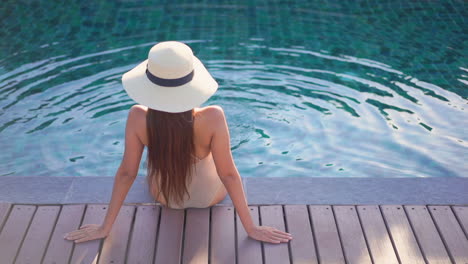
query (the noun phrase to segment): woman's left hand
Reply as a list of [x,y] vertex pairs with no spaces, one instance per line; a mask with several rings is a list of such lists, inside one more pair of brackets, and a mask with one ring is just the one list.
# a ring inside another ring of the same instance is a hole
[[107,232],[103,229],[101,225],[93,224],[88,224],[80,227],[80,229],[65,234],[64,239],[70,240],[74,240],[75,243],[78,243],[92,240],[104,238],[108,236],[108,232]]

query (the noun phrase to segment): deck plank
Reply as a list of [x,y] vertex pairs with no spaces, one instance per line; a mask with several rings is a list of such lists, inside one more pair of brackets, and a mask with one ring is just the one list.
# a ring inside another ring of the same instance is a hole
[[285,205],[285,214],[287,225],[288,232],[292,235],[293,239],[290,240],[291,254],[291,258],[293,263],[307,263],[314,264],[318,263],[317,257],[315,249],[314,240],[312,230],[310,223],[308,211],[306,205]]
[[450,255],[451,255],[455,263],[468,263],[468,241],[462,229],[449,206],[428,206],[431,214],[447,247]]
[[235,228],[234,207],[232,206],[213,206],[211,209],[211,233],[210,244],[211,248],[210,253],[210,263],[215,264],[235,264],[236,262]]
[[[260,242],[263,243],[265,260],[265,264],[283,264],[290,263],[289,255],[288,244],[283,242],[277,244],[266,242]],[[282,207],[281,205],[268,205],[266,206],[260,206],[260,217],[262,226],[269,226],[273,227],[282,231],[286,231],[285,226]]]
[[422,251],[428,263],[441,264],[448,264],[452,263],[449,257],[441,238],[440,237],[435,225],[426,207],[427,206],[415,205],[406,205],[405,208],[409,219],[412,225],[414,233],[419,242]]
[[292,234],[294,239],[287,243],[275,244],[257,241],[248,237],[238,215],[233,206],[214,206],[210,208],[189,208],[185,210],[172,209],[157,205],[123,205],[108,237],[104,239],[89,241],[77,244],[63,238],[64,234],[89,223],[101,224],[108,209],[108,204],[52,205],[20,205],[0,203],[0,235],[0,254],[2,263],[32,263],[44,256],[43,264],[66,263],[102,263],[133,263],[138,264],[153,263],[210,263],[214,264],[255,263],[310,263],[404,263],[468,263],[468,206],[364,205],[351,206],[335,205],[284,205],[284,216],[282,205],[249,206],[254,224],[274,227]]
[[0,203],[0,232],[1,232],[3,224],[5,221],[7,217],[9,211],[12,206],[12,204],[10,203],[2,203],[4,202]]
[[139,205],[136,210],[136,214],[130,241],[127,262],[137,264],[153,263],[157,232],[158,222],[159,222],[160,206],[154,205]]
[[160,221],[160,225],[157,238],[156,249],[155,264],[180,263],[181,260],[182,240],[184,229],[184,209],[173,209],[162,205],[161,212]]
[[400,259],[401,263],[416,264],[424,264],[425,262],[409,222],[406,216],[404,209],[401,205],[382,205],[382,212],[395,245],[398,255]]
[[54,226],[60,210],[60,206],[38,206],[35,213],[30,226],[28,230],[23,243],[16,259],[15,264],[25,264],[39,262],[44,254],[47,247],[48,242],[54,228]]
[[466,236],[468,237],[468,206],[452,206],[453,210],[455,213],[459,221],[461,226],[464,230]]
[[358,216],[357,215],[356,208],[353,206],[333,206],[334,211],[338,228],[340,235],[344,253],[347,263],[354,264],[352,263],[361,264],[372,263]]
[[337,263],[345,263],[344,257],[333,213],[331,206],[325,205],[309,205],[309,209],[310,215],[312,222],[313,231],[315,235],[317,244],[318,257],[320,263],[328,263],[332,264]]
[[[261,242],[253,239],[249,237],[243,225],[237,212],[235,212],[236,216],[237,243],[237,248],[238,256],[237,254],[238,264],[259,264],[263,263],[262,253]],[[251,217],[254,224],[258,226],[259,224],[259,213],[258,206],[249,206],[250,212]]]
[[210,208],[188,208],[186,214],[186,222],[184,243],[183,252],[183,263],[186,264],[192,263],[195,264],[203,264],[208,263],[209,235],[209,227],[210,225],[209,220],[210,212]]
[[32,205],[14,205],[1,233],[0,234],[0,252],[1,260],[5,263],[13,263],[24,237],[26,233],[31,220],[36,210],[36,206]]
[[100,255],[99,260],[99,264],[104,264],[111,263],[115,264],[124,263],[125,261],[127,245],[129,240],[129,235],[135,210],[135,206],[129,205],[123,205],[120,209],[116,219],[108,236],[104,240],[103,246]]
[[[77,243],[74,242],[74,247],[71,259],[71,263],[75,264],[76,263],[85,264],[96,263],[99,256],[99,252],[101,243],[103,239],[94,240]],[[88,224],[102,224],[108,209],[108,204],[87,204],[83,221],[79,227]]]
[[47,249],[46,253],[44,257],[43,264],[68,263],[73,248],[74,242],[69,240],[63,239],[65,234],[79,228],[80,222],[84,213],[85,208],[85,204],[80,204],[76,205],[63,205],[61,210]]
[[389,236],[383,219],[380,210],[378,206],[374,205],[362,205],[358,206],[357,205],[358,213],[364,232],[364,234],[367,240],[370,253],[374,263],[391,264],[397,264],[399,263],[391,241]]

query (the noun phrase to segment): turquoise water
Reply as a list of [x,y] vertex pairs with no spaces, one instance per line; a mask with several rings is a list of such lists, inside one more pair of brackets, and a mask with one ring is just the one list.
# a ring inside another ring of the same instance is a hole
[[[153,4],[148,1],[100,1],[93,5],[78,1],[36,1],[25,5],[12,0],[2,2],[0,36],[0,176],[114,176],[123,153],[124,127],[128,109],[135,103],[125,94],[120,81],[121,75],[145,59],[151,46],[160,41],[177,40],[188,43],[219,83],[221,88],[204,105],[219,104],[225,109],[231,134],[231,147],[236,164],[242,177],[304,176],[313,177],[435,177],[466,176],[468,147],[467,119],[468,79],[466,18],[468,14],[465,1],[212,1],[195,4],[188,1],[169,1]],[[139,175],[146,175],[143,163]]]

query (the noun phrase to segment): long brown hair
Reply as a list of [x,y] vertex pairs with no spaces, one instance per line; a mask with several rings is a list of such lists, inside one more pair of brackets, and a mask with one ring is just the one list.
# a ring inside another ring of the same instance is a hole
[[168,206],[173,200],[176,204],[180,204],[183,200],[185,192],[190,196],[186,184],[190,184],[192,177],[192,164],[196,162],[194,154],[195,150],[194,139],[194,109],[179,113],[172,113],[160,111],[148,108],[146,119],[148,140],[147,165],[147,177],[150,188],[152,188],[153,184],[157,184],[158,194],[154,197],[158,197],[161,192]]

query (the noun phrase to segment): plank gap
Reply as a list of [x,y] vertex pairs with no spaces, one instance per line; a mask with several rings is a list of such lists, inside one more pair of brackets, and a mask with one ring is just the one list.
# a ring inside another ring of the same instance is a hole
[[[285,205],[281,205],[283,214],[284,225],[285,227],[285,232],[289,233],[288,223],[287,220],[285,208]],[[288,245],[289,262],[292,264],[293,262],[292,257],[292,253],[291,244],[288,240],[287,246]]]
[[208,226],[208,264],[211,264],[211,247],[212,225],[212,205],[209,209]]
[[333,218],[337,232],[340,245],[345,262],[345,263],[347,262],[346,257],[345,249],[343,245],[342,236],[339,229],[338,224],[336,217],[335,210],[334,206],[330,205],[330,208]]
[[451,205],[453,206],[448,206],[450,207],[453,214],[454,214],[455,218],[460,226],[465,235],[468,241],[468,230],[465,230],[465,226],[463,225],[462,221],[459,217],[457,213],[456,213],[454,208],[453,207],[455,206]]
[[[100,260],[102,253],[102,251],[104,243],[105,238],[103,239],[98,239],[100,240],[99,245],[99,247],[97,253],[98,254],[96,262],[98,264],[100,264]],[[101,205],[105,207],[102,209],[106,209],[106,215],[109,209],[109,205],[107,205],[103,204]],[[120,209],[124,208],[123,207],[123,204],[122,207]],[[117,218],[118,214],[116,217]],[[98,205],[97,203],[96,205]]]
[[178,264],[183,264],[184,249],[185,245],[185,239],[186,225],[187,213],[187,209],[183,209],[184,211],[183,218],[184,216],[184,221],[182,229],[182,237],[180,249],[180,263]]
[[444,205],[442,206],[429,206],[430,209],[440,229],[441,235],[445,240],[452,256],[453,256],[455,263],[468,263],[468,241],[462,229],[449,206]]
[[417,235],[413,226],[413,224],[408,214],[406,206],[402,205],[402,208],[404,212],[410,226],[412,232],[415,238],[417,244],[419,248],[425,262],[428,263],[430,263],[429,262],[424,251],[422,246]]
[[[262,255],[261,242],[254,240],[248,236],[247,232],[243,226],[240,217],[236,212],[235,216],[237,225],[237,246],[238,252],[243,253],[237,256],[238,262],[239,264],[252,263],[257,263],[255,264],[263,263]],[[260,227],[259,214],[259,210],[257,206],[249,206],[250,213],[252,217],[253,224]]]
[[43,262],[49,247],[51,239],[52,239],[52,235],[54,234],[57,224],[58,221],[63,208],[63,205],[59,205],[59,210],[56,218],[54,222],[53,227],[49,236],[48,240],[46,244],[45,249],[41,258],[40,264],[41,263]]
[[[261,245],[262,259],[262,263],[265,264],[265,259],[264,242],[262,241],[260,241]],[[262,218],[261,214],[260,209],[261,206],[257,206],[258,210],[259,224],[260,227],[262,224]]]
[[[78,228],[83,224],[84,218],[88,209],[88,204],[85,204],[85,208],[81,217],[81,219],[79,223]],[[76,244],[76,243],[73,242],[72,247],[68,261],[68,263],[72,263],[71,262],[74,252]]]
[[317,262],[320,264],[320,256],[319,254],[317,242],[315,232],[314,226],[312,220],[310,208],[311,205],[306,205],[307,210],[307,214],[310,226],[311,226],[311,230],[314,244],[314,248],[316,253]]
[[[429,213],[438,233],[438,234],[441,239],[448,254],[452,263],[456,263],[455,260],[455,259],[447,244],[445,237],[443,236],[438,223],[437,222],[434,217],[433,214],[428,206],[426,204],[426,209]],[[436,210],[436,208],[433,209]]]
[[38,210],[38,206],[37,205],[33,205],[35,208],[33,213],[29,221],[28,225],[26,229],[19,245],[17,249],[16,250],[15,256],[13,260],[13,263],[15,263],[17,259],[24,242],[25,239],[27,235],[34,218]]
[[353,210],[355,210],[358,220],[360,226],[364,239],[369,255],[373,264],[375,264],[374,258],[370,249],[368,239],[365,231],[363,227],[363,225],[360,214],[359,215],[359,210],[358,210],[356,205],[351,205],[353,206]]
[[388,234],[394,251],[396,256],[399,263],[402,263],[394,241],[394,239],[392,235],[388,226],[387,220],[386,219],[382,211],[381,205],[377,205],[380,214],[383,220],[386,230]]
[[156,228],[155,243],[154,242],[155,247],[153,250],[153,255],[152,262],[150,263],[154,263],[156,261],[156,257],[157,253],[158,243],[160,231],[161,217],[163,210],[162,211],[162,206],[156,205],[159,211],[158,219],[158,223]]
[[4,225],[6,224],[8,218],[9,218],[14,206],[14,204],[9,204],[8,210],[7,213],[6,213],[4,218],[3,223],[0,223],[0,234],[2,233]]
[[[234,245],[235,251],[235,264],[238,264],[238,247],[237,226],[237,212],[234,206],[233,208],[234,226],[234,231],[235,247]],[[249,214],[251,216],[250,212],[251,210],[252,209],[248,208]],[[254,224],[255,226],[255,221]]]
[[[128,252],[129,254],[131,240],[134,229],[134,226],[136,218],[138,207],[139,206],[134,206],[133,214],[132,216],[132,220],[130,224],[130,228],[127,239],[127,244],[125,253],[124,258],[124,263],[128,263]],[[123,207],[122,205],[122,207],[121,210]]]
[[389,236],[382,216],[380,210],[377,205],[357,205],[356,207],[363,231],[368,243],[367,245],[372,257],[371,261],[375,263],[399,263],[394,250],[391,240]]

